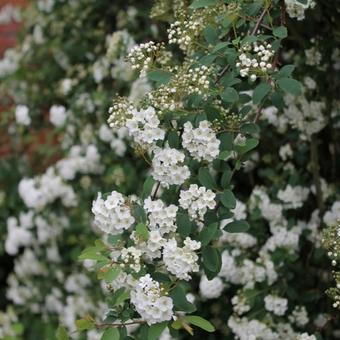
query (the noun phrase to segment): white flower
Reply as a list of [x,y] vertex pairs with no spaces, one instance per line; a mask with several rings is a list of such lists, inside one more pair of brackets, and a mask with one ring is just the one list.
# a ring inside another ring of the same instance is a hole
[[189,273],[194,272],[198,272],[199,268],[198,263],[198,256],[194,251],[200,249],[201,245],[200,242],[195,241],[187,237],[184,242],[184,247],[178,247],[177,242],[174,238],[170,239],[164,246],[163,251],[163,260],[167,270],[178,278],[182,280],[191,280]]
[[323,218],[324,224],[325,222],[328,226],[332,226],[335,225],[338,220],[340,220],[340,201],[335,201],[332,206],[330,210],[325,213]]
[[27,246],[31,244],[33,240],[33,234],[28,230],[32,225],[32,212],[28,215],[31,219],[31,223],[27,225],[18,225],[18,220],[14,217],[9,217],[7,220],[7,237],[5,243],[5,249],[8,254],[13,255],[18,254],[19,247],[23,246]]
[[285,189],[283,190],[279,190],[278,194],[277,195],[278,198],[285,203],[285,208],[288,209],[292,208],[295,209],[302,207],[303,203],[307,198],[309,194],[310,190],[307,188],[303,188],[302,186],[298,186],[292,187],[291,185],[287,185]]
[[130,209],[127,205],[123,195],[113,190],[110,195],[104,200],[101,193],[98,193],[98,197],[93,203],[92,207],[92,211],[94,215],[94,222],[104,233],[119,234],[131,227],[135,220],[131,213]]
[[189,215],[191,219],[198,219],[203,220],[204,216],[208,209],[214,209],[216,205],[215,197],[215,193],[211,190],[204,187],[199,187],[195,184],[191,184],[188,190],[181,190],[180,193],[179,203],[182,208],[188,210]]
[[303,20],[305,17],[305,11],[309,8],[314,8],[315,4],[315,0],[308,0],[305,2],[301,2],[298,0],[285,0],[286,10],[288,14],[291,18],[295,18],[298,20]]
[[162,322],[171,320],[173,315],[173,302],[171,298],[167,296],[165,296],[163,290],[158,282],[152,279],[150,275],[146,274],[145,276],[141,277],[130,294],[131,298],[131,303],[135,306],[136,310],[146,322],[150,325]]
[[16,122],[19,124],[23,125],[28,126],[31,124],[31,119],[29,115],[29,110],[27,106],[23,105],[19,105],[16,107],[15,114]]
[[206,276],[204,274],[201,278],[199,286],[200,294],[203,299],[212,299],[220,297],[224,288],[224,285],[222,281],[219,277],[216,277],[211,280],[208,280]]
[[63,126],[65,123],[67,117],[67,113],[65,107],[60,105],[53,105],[50,109],[50,121],[54,126],[59,127]]
[[134,109],[130,112],[132,117],[126,120],[126,126],[128,130],[128,134],[133,138],[134,142],[147,149],[153,148],[158,140],[163,140],[165,136],[165,131],[159,127],[160,122],[153,107],[148,107],[147,109],[138,111]]
[[282,298],[272,295],[267,295],[264,300],[266,310],[272,312],[276,315],[280,316],[284,315],[288,307],[288,300],[284,298]]
[[162,186],[167,188],[171,185],[180,185],[184,183],[190,176],[190,172],[188,166],[182,164],[185,159],[185,155],[181,152],[176,149],[167,147],[163,149],[156,149],[154,152],[154,157],[152,163],[152,175],[155,180],[160,182]]
[[297,336],[297,340],[317,340],[316,336],[312,335],[310,335],[307,333],[303,333]]
[[206,121],[200,121],[198,129],[197,127],[195,130],[190,122],[186,122],[184,125],[184,129],[182,137],[182,144],[185,149],[187,149],[193,158],[199,161],[204,160],[211,162],[218,156],[219,152],[219,148],[220,142],[217,138],[216,135],[210,126],[210,122]]
[[178,207],[172,204],[173,205],[166,206],[163,201],[159,200],[152,200],[150,196],[149,198],[145,199],[144,204],[144,208],[148,214],[148,221],[149,219],[148,227],[151,231],[158,230],[161,236],[167,233],[171,232],[175,232],[177,227],[175,223],[176,223],[176,216],[178,209]]

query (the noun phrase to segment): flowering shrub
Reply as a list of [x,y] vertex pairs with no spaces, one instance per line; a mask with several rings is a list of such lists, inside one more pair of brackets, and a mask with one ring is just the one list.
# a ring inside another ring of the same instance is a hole
[[[95,221],[104,216],[105,223],[116,221],[113,232],[102,226],[104,242],[84,250],[80,258],[97,258],[97,270],[102,275],[113,295],[108,298],[108,311],[105,321],[101,322],[89,316],[78,321],[78,330],[91,328],[104,329],[103,337],[124,335],[126,325],[143,324],[134,333],[137,338],[167,336],[169,328],[172,337],[182,336],[175,331],[182,329],[193,335],[192,325],[213,333],[215,327],[203,317],[205,300],[220,298],[225,291],[231,300],[232,311],[225,320],[217,313],[215,324],[224,335],[233,333],[236,338],[283,339],[317,339],[309,323],[305,300],[296,303],[299,286],[292,282],[300,280],[297,274],[284,275],[297,260],[302,242],[321,242],[317,231],[321,209],[312,211],[311,219],[305,222],[296,215],[311,195],[320,195],[321,180],[312,158],[312,184],[308,184],[308,176],[300,183],[297,178],[289,180],[290,172],[296,173],[292,162],[281,169],[287,177],[278,183],[273,184],[267,167],[276,163],[266,155],[267,149],[260,146],[261,158],[251,151],[258,145],[259,126],[274,125],[278,131],[272,131],[273,139],[280,140],[279,133],[293,133],[292,142],[282,147],[279,153],[284,163],[294,157],[291,147],[295,138],[309,144],[318,132],[326,126],[322,113],[326,104],[322,101],[308,101],[308,91],[313,90],[314,80],[306,77],[304,87],[292,77],[293,65],[278,66],[281,58],[289,60],[289,52],[281,50],[282,40],[287,36],[286,13],[293,18],[303,19],[305,10],[315,4],[303,5],[281,2],[255,4],[197,0],[188,5],[177,2],[170,6],[159,0],[152,10],[152,17],[169,17],[168,43],[178,45],[178,50],[161,43],[151,41],[134,48],[127,57],[133,68],[154,82],[155,87],[136,107],[127,98],[115,97],[110,111],[109,123],[113,131],[126,126],[132,143],[150,166],[150,176],[145,180],[142,194],[123,197],[115,191],[109,193],[105,202],[100,197],[92,204]],[[235,197],[242,178],[258,171],[261,179],[248,193]],[[192,282],[200,272],[199,296]],[[263,139],[270,138],[270,133],[265,133]]]
[[[0,338],[19,336],[23,333],[23,338],[51,338],[60,321],[71,333],[75,328],[75,319],[85,312],[102,313],[102,290],[99,286],[92,290],[94,276],[91,272],[82,274],[83,266],[76,260],[82,249],[93,241],[96,230],[91,221],[92,217],[87,211],[99,189],[113,186],[124,192],[131,192],[138,184],[136,173],[144,170],[143,162],[133,160],[131,150],[126,143],[127,134],[123,130],[113,133],[106,124],[104,115],[108,108],[112,89],[130,95],[131,102],[138,102],[141,95],[150,88],[148,81],[138,79],[125,67],[124,54],[135,43],[127,28],[138,38],[151,35],[151,31],[136,32],[144,22],[143,11],[117,2],[108,12],[106,1],[79,2],[75,3],[39,1],[30,5],[23,14],[25,35],[17,48],[6,52],[1,62],[4,66],[1,70],[1,99],[3,107],[1,114],[2,134],[11,151],[0,164],[1,190],[1,209],[2,247],[9,256],[2,256],[12,273],[2,273],[7,283],[1,292],[13,306],[0,317]],[[83,28],[82,37],[78,36],[79,26]],[[80,41],[84,52],[79,54]]]
[[[17,101],[17,126],[26,131],[41,115],[36,108],[45,107],[47,102],[50,122],[60,135],[63,157],[39,175],[26,174],[17,187],[26,208],[7,220],[8,231],[5,245],[8,254],[18,254],[21,246],[26,250],[15,259],[15,267],[8,280],[7,298],[43,317],[53,329],[60,322],[56,335],[59,340],[70,337],[91,339],[184,339],[209,337],[210,339],[297,339],[297,340],[336,339],[340,331],[334,308],[338,308],[338,288],[334,289],[327,254],[336,262],[337,228],[334,226],[340,216],[337,173],[339,173],[339,102],[335,99],[339,90],[339,50],[334,46],[333,34],[337,32],[335,6],[309,1],[271,0],[271,1],[194,0],[194,1],[155,1],[150,16],[159,23],[151,29],[160,33],[140,35],[142,20],[137,19],[144,11],[130,9],[126,12],[136,18],[131,22],[119,11],[123,3],[110,6],[104,1],[86,3],[84,14],[76,5],[38,2],[39,10],[50,18],[49,31],[55,24],[54,13],[64,13],[57,22],[68,22],[64,31],[56,25],[56,37],[61,30],[78,53],[72,54],[68,49],[53,49],[59,65],[53,81],[59,85],[56,92],[42,86],[41,91],[26,87],[26,98],[36,98],[33,105],[19,97],[20,87],[16,81],[11,85],[13,98]],[[119,31],[103,39],[112,29],[109,21],[97,32],[87,18],[110,18],[106,11],[113,10]],[[17,319],[11,308],[3,316],[3,333],[18,330]],[[78,50],[82,45],[78,27],[87,27],[91,43]],[[39,28],[32,29],[34,41],[42,46],[48,45]],[[32,318],[24,316],[28,337],[34,337]],[[87,227],[91,219],[99,235],[96,241]],[[78,256],[90,273],[75,264]],[[115,184],[112,184],[112,164],[115,163]],[[117,93],[105,117],[110,97]],[[37,73],[30,75],[40,89]],[[51,282],[46,289],[42,283],[49,277]],[[21,60],[15,53],[6,59]],[[94,49],[97,39],[102,39],[99,47]],[[327,288],[333,303],[324,294]],[[94,272],[101,283],[92,280]],[[333,38],[319,37],[320,32]],[[323,226],[331,227],[322,234]]]

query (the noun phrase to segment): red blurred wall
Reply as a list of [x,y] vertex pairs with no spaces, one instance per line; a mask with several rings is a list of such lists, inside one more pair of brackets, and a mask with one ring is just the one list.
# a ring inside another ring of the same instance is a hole
[[[17,32],[18,32],[20,25],[19,23],[11,22],[13,23],[0,24],[0,57],[6,49],[15,45]],[[10,4],[18,6],[24,6],[27,2],[27,0],[0,0],[0,11],[3,6]]]

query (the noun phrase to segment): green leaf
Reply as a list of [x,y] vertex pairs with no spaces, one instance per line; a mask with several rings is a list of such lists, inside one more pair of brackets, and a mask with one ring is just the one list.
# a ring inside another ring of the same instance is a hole
[[210,271],[217,274],[219,272],[221,265],[221,260],[219,251],[215,248],[209,246],[205,248],[204,249],[202,253],[203,263],[204,267],[208,269]]
[[121,270],[118,266],[111,268],[104,276],[105,281],[108,283],[110,283],[114,281],[118,276],[120,274]]
[[194,9],[196,9],[204,7],[212,6],[216,4],[217,0],[195,0],[189,7],[189,8]]
[[152,190],[155,183],[155,180],[151,177],[153,176],[149,176],[145,181],[143,185],[143,189],[142,196],[144,198],[146,198],[151,195]]
[[122,303],[130,297],[130,295],[129,291],[125,290],[125,288],[123,287],[115,291],[113,297],[113,305],[118,305]]
[[176,217],[177,231],[180,235],[184,238],[190,235],[192,224],[187,214],[185,213],[178,213]]
[[260,129],[258,125],[254,123],[244,123],[240,128],[240,132],[244,134],[258,134],[260,131]]
[[191,315],[189,316],[185,316],[185,320],[190,323],[208,332],[213,332],[215,331],[215,327],[207,320],[199,316]]
[[226,169],[223,173],[221,180],[221,185],[223,188],[227,188],[225,187],[229,186],[232,175],[232,171],[230,169]]
[[277,80],[277,83],[280,88],[284,91],[290,93],[294,95],[300,95],[302,90],[300,82],[299,82],[294,79],[290,78],[286,77],[288,78],[281,78]]
[[226,150],[221,152],[220,153],[218,157],[219,158],[217,159],[226,160],[232,155],[232,151],[230,150]]
[[80,319],[76,320],[76,326],[78,331],[82,331],[92,329],[94,328],[94,322],[92,320],[83,318],[84,319]]
[[276,78],[290,77],[292,74],[295,68],[295,66],[293,65],[286,65],[282,67],[276,75]]
[[251,138],[249,139],[247,139],[245,145],[239,146],[241,145],[235,145],[235,149],[238,153],[242,155],[250,151],[256,147],[258,145],[259,141],[257,139]]
[[79,260],[85,260],[87,259],[99,261],[108,261],[108,258],[104,256],[101,254],[100,253],[97,247],[90,247],[86,249],[78,256]]
[[218,229],[219,224],[217,223],[213,223],[208,226],[204,226],[202,229],[202,230],[199,235],[199,240],[200,240],[202,245],[205,246],[210,243],[211,240],[213,240],[215,235],[219,228]]
[[167,326],[167,322],[161,322],[163,323],[159,323],[151,325],[148,330],[148,340],[155,340],[159,339],[160,336],[166,327]]
[[171,74],[167,72],[160,70],[156,70],[148,72],[148,78],[153,81],[157,82],[161,84],[165,84],[169,82],[171,78]]
[[234,220],[234,221],[226,225],[224,229],[228,232],[233,233],[237,233],[246,232],[250,228],[249,224],[245,221],[241,220]]
[[207,26],[204,30],[203,32],[205,40],[209,43],[207,44],[215,45],[217,45],[216,44],[218,40],[218,35],[214,28],[210,26]]
[[234,195],[232,191],[228,189],[224,191],[220,198],[223,205],[228,208],[230,209],[234,209],[236,206],[236,200]]
[[253,93],[253,103],[256,104],[260,103],[267,94],[271,91],[271,87],[268,83],[264,82],[262,82],[256,87]]
[[223,150],[233,150],[233,136],[231,133],[225,132],[218,135],[220,136],[218,137],[221,142],[220,149]]
[[67,340],[69,339],[66,329],[62,326],[60,325],[57,330],[56,333],[56,340]]
[[242,41],[242,46],[245,46],[243,45],[254,43],[256,40],[257,42],[258,37],[253,35],[249,35],[245,37]]
[[112,328],[107,328],[102,335],[101,340],[119,340],[120,338],[120,334],[118,329],[117,328],[111,327]]
[[228,46],[228,43],[226,42],[221,42],[217,44],[212,51],[212,53],[215,53]]
[[170,297],[172,298],[174,304],[175,310],[182,311],[190,313],[195,311],[197,309],[194,305],[187,301],[185,292],[181,285],[178,284],[170,293]]
[[141,223],[139,223],[138,225],[137,223],[136,230],[136,234],[144,240],[147,241],[149,236],[149,232],[145,224]]
[[176,131],[170,131],[168,134],[168,142],[170,147],[178,149],[180,145],[180,139]]
[[273,31],[274,36],[275,36],[282,39],[287,37],[288,35],[287,28],[283,26],[279,26],[281,27],[274,28]]
[[204,186],[209,189],[213,189],[216,188],[216,183],[212,176],[207,168],[200,168],[199,171],[198,178],[200,183]]
[[237,92],[234,88],[230,87],[228,87],[222,92],[221,96],[222,100],[229,103],[233,103],[239,100],[239,96]]

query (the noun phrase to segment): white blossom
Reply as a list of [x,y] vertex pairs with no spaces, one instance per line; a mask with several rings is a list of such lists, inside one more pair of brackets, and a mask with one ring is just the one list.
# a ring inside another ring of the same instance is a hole
[[162,322],[171,320],[173,315],[173,302],[171,298],[165,295],[165,292],[157,281],[153,280],[149,274],[144,275],[146,276],[141,277],[134,288],[131,292],[131,302],[135,307],[137,312],[141,315],[142,319],[146,321],[150,325]]
[[211,162],[218,156],[219,152],[219,148],[220,142],[217,138],[216,135],[209,125],[211,125],[207,120],[199,122],[199,128],[194,128],[190,122],[186,122],[184,125],[184,129],[182,137],[182,144],[185,149],[187,149],[193,158],[199,161],[204,160]]
[[92,207],[92,211],[94,215],[94,222],[98,228],[100,228],[104,233],[119,234],[130,227],[135,221],[134,217],[131,214],[130,208],[129,208],[123,195],[113,190],[107,197],[106,199],[103,199],[101,193],[98,193],[98,197],[93,203]]

